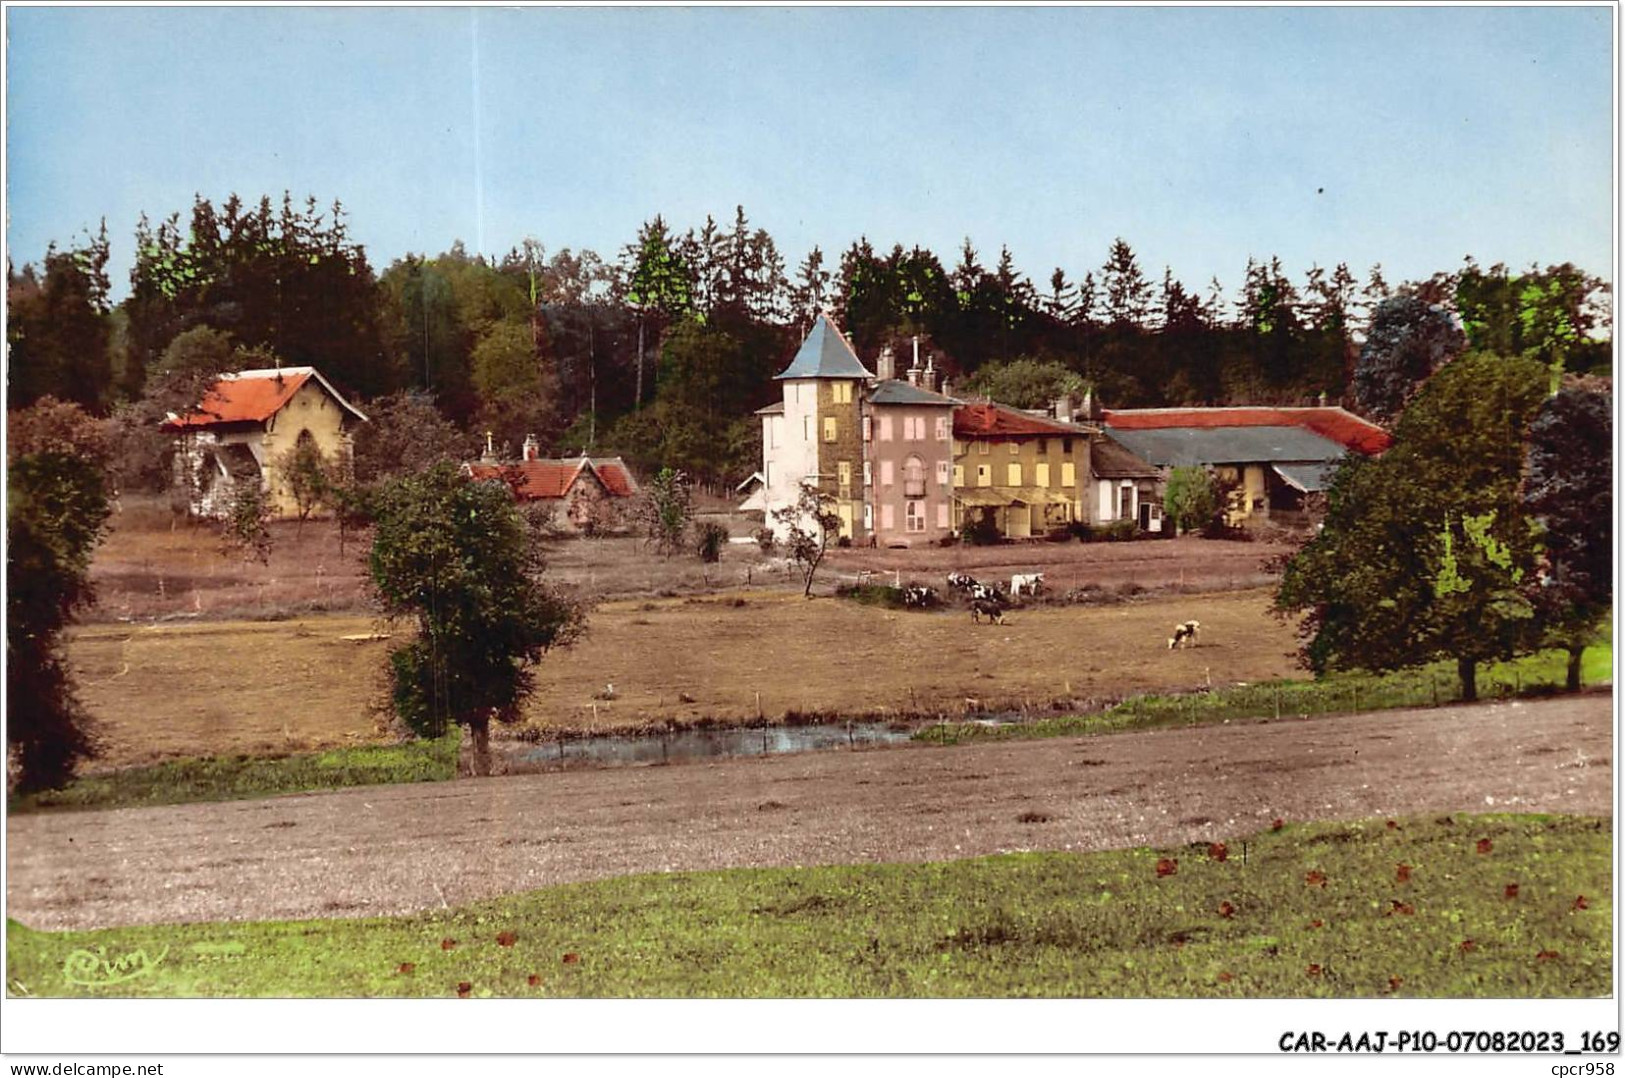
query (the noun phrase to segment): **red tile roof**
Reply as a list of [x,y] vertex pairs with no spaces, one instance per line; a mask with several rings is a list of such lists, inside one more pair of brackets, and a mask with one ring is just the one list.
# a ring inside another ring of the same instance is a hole
[[470,476],[477,481],[500,479],[509,483],[520,500],[554,499],[563,498],[573,485],[584,468],[596,476],[611,496],[631,497],[637,489],[624,462],[619,457],[595,460],[585,458],[559,459],[544,459],[498,464],[473,463],[468,466]]
[[1392,440],[1387,431],[1339,407],[1251,407],[1106,410],[1102,417],[1107,426],[1121,430],[1181,428],[1211,429],[1229,427],[1266,427],[1297,426],[1366,455],[1379,454],[1388,448]]
[[991,402],[965,404],[954,410],[953,433],[958,438],[1044,436],[1077,436],[1089,433],[1076,425],[1030,414]]
[[198,407],[184,416],[172,416],[160,425],[166,430],[201,429],[223,424],[266,421],[278,412],[312,377],[328,392],[340,406],[362,420],[367,418],[351,405],[312,367],[305,366],[268,370],[252,370],[223,375],[204,395]]

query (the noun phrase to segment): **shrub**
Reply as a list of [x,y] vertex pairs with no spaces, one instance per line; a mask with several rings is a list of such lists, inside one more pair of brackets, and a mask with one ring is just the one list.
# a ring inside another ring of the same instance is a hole
[[707,564],[715,564],[720,560],[721,552],[728,539],[728,528],[714,522],[703,522],[696,527],[696,552],[701,561]]
[[967,523],[964,528],[962,534],[963,541],[969,545],[998,545],[1003,538],[994,520],[987,517],[982,517]]
[[764,526],[754,531],[753,536],[762,554],[771,555],[776,547],[776,539],[771,528]]

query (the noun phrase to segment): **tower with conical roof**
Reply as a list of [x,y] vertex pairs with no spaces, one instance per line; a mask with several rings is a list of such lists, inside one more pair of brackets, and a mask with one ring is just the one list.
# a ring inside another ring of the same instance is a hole
[[759,411],[763,421],[764,491],[768,526],[782,539],[788,528],[774,519],[774,511],[798,501],[802,486],[813,485],[830,497],[835,514],[840,518],[840,536],[857,543],[867,540],[864,512],[862,410],[865,388],[875,376],[863,365],[848,342],[828,317],[821,314],[787,368],[775,377],[782,387],[782,401]]

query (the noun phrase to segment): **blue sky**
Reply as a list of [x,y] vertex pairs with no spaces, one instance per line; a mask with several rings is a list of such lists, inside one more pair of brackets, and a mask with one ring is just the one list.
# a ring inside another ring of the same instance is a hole
[[924,244],[950,265],[968,235],[991,265],[1002,242],[1041,288],[1056,265],[1075,278],[1100,265],[1114,236],[1125,236],[1155,278],[1166,265],[1193,287],[1216,275],[1234,295],[1248,257],[1280,255],[1290,273],[1347,260],[1358,276],[1379,261],[1391,281],[1457,267],[1469,252],[1485,264],[1571,261],[1606,278],[1612,269],[1612,9],[1595,8],[1041,9],[739,9],[283,8],[198,10],[129,8],[8,10],[8,254],[19,265],[108,218],[116,292],[125,291],[136,217],[188,213],[194,194],[341,199],[376,269],[407,252],[440,252],[456,240],[494,255],[532,235],[549,249],[590,247],[610,257],[658,212],[680,231],[743,206],[793,266],[817,243],[831,260],[862,233],[878,246]]

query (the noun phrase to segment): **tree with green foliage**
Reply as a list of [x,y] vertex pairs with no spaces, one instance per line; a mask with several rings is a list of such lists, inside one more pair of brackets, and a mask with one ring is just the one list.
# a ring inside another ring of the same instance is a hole
[[636,387],[634,406],[641,407],[644,400],[644,379],[646,348],[649,324],[653,326],[657,350],[665,328],[693,307],[693,272],[677,251],[664,219],[658,215],[643,226],[635,243],[623,251],[623,261],[627,268],[625,301],[639,314],[638,329]]
[[77,247],[61,252],[53,246],[44,257],[42,279],[29,264],[17,273],[8,268],[7,295],[7,375],[9,407],[24,407],[46,396],[74,402],[96,412],[111,404],[113,381],[111,353],[110,283],[106,273],[109,249],[105,220],[98,234]]
[[1433,376],[1399,418],[1393,445],[1380,459],[1350,458],[1331,480],[1323,529],[1288,562],[1274,605],[1283,614],[1302,615],[1303,658],[1317,674],[1330,669],[1392,670],[1453,657],[1465,700],[1477,699],[1476,672],[1481,663],[1508,658],[1531,645],[1536,624],[1526,585],[1536,569],[1536,536],[1519,494],[1525,438],[1545,396],[1546,372],[1535,360],[1469,352]]
[[695,552],[705,569],[708,578],[709,566],[716,564],[720,561],[722,552],[728,541],[728,531],[726,527],[713,521],[705,521],[696,526]]
[[472,351],[474,385],[481,404],[476,420],[482,430],[492,432],[498,443],[519,445],[527,435],[535,434],[550,444],[556,428],[557,377],[537,353],[537,333],[527,324],[505,321],[488,324]]
[[94,600],[89,571],[92,553],[101,540],[111,511],[105,471],[108,450],[103,426],[76,406],[45,396],[31,408],[7,414],[7,596],[6,713],[9,769],[14,770],[19,793],[60,787],[70,780],[80,762],[97,754],[93,720],[77,698],[61,637],[73,614]]
[[342,204],[320,207],[312,197],[297,205],[286,192],[278,209],[267,196],[251,207],[233,194],[219,207],[200,195],[194,202],[189,226],[183,230],[177,213],[153,229],[144,216],[137,230],[131,297],[124,306],[129,318],[130,376],[154,362],[178,332],[199,324],[212,326],[250,347],[263,346],[293,365],[314,365],[341,387],[368,396],[397,387],[400,374],[385,346],[380,319],[384,297],[362,248],[351,240]]
[[369,565],[375,593],[388,617],[414,620],[417,638],[390,651],[394,712],[420,737],[438,737],[453,723],[467,727],[471,740],[470,771],[481,776],[490,772],[489,735],[491,721],[515,722],[534,684],[533,667],[550,648],[571,643],[583,629],[582,612],[543,583],[544,564],[537,541],[516,507],[510,490],[502,482],[472,482],[446,461],[424,472],[389,480],[378,490],[375,505],[376,530]]
[[477,440],[448,420],[437,408],[429,395],[420,391],[399,391],[367,402],[364,409],[370,421],[356,426],[353,438],[353,468],[355,481],[364,486],[395,476],[422,472],[441,461],[463,462],[478,454]]
[[812,584],[833,536],[838,534],[841,522],[835,510],[833,496],[810,485],[803,485],[796,501],[773,511],[773,519],[785,528],[783,546],[793,562],[799,566],[804,578],[804,598],[810,598]]
[[1182,466],[1171,469],[1168,477],[1163,499],[1165,515],[1172,521],[1180,532],[1202,531],[1210,527],[1223,510],[1220,488],[1212,472],[1200,466]]
[[296,534],[302,534],[302,525],[317,509],[334,502],[333,491],[338,484],[337,471],[324,455],[308,431],[302,431],[293,448],[280,455],[275,468],[286,492],[294,501],[297,519]]
[[693,514],[692,489],[687,475],[681,470],[664,467],[642,488],[632,511],[633,520],[664,557],[680,549]]
[[221,526],[220,541],[223,552],[240,554],[245,561],[256,560],[263,564],[268,564],[272,547],[272,538],[269,526],[272,516],[271,502],[259,474],[246,474],[234,477]]
[[1450,312],[1413,294],[1401,294],[1378,303],[1354,371],[1353,387],[1356,404],[1366,414],[1383,421],[1399,414],[1418,386],[1461,353],[1467,341]]
[[1545,402],[1531,425],[1524,492],[1524,506],[1542,528],[1543,562],[1540,572],[1534,576],[1530,593],[1547,641],[1568,650],[1567,688],[1579,690],[1582,653],[1612,608],[1612,394],[1567,386]]
[[965,383],[964,390],[969,393],[983,395],[1001,403],[1021,409],[1035,409],[1045,407],[1064,395],[1077,399],[1087,386],[1081,377],[1058,361],[1023,356],[1004,362],[995,361],[985,364]]

